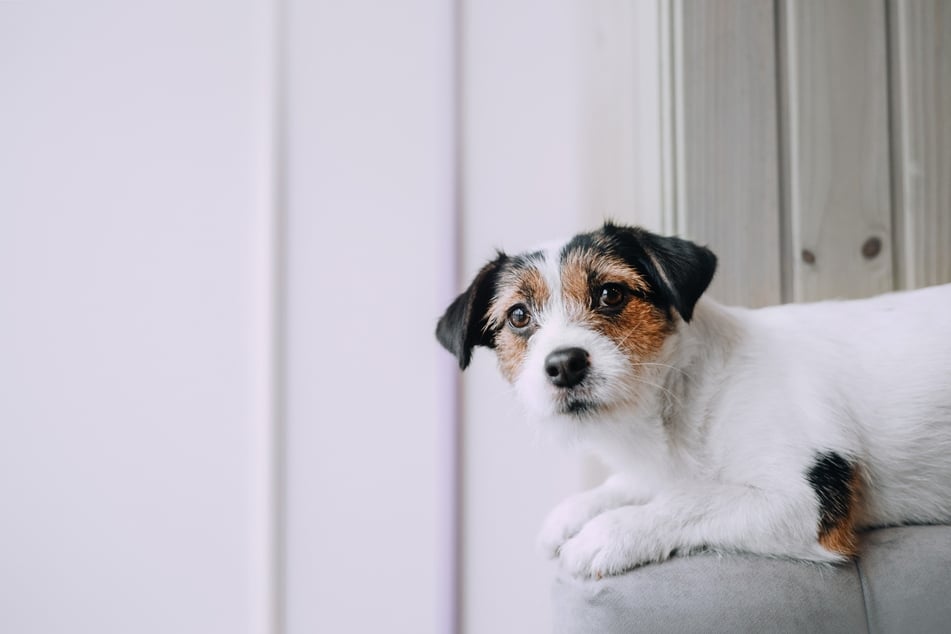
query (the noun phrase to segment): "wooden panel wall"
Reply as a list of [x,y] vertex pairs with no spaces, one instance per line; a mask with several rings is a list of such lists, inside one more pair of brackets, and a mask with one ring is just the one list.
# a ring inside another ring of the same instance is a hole
[[785,121],[787,134],[788,222],[790,227],[792,300],[810,300],[831,297],[862,297],[893,288],[888,123],[888,84],[885,4],[863,0],[841,0],[834,2],[787,2],[781,19],[786,40],[784,66]]
[[890,0],[889,9],[893,45],[891,49],[893,122],[893,181],[895,185],[895,222],[898,241],[902,247],[896,262],[898,285],[904,289],[951,281],[951,3],[946,0]]
[[664,156],[673,156],[673,203],[668,224],[679,234],[710,245],[720,255],[720,268],[710,293],[721,301],[756,306],[780,302],[868,296],[897,288],[909,288],[951,281],[951,88],[951,0],[864,0],[755,2],[747,0],[712,2],[679,0],[672,5],[661,54],[673,79],[664,113]]
[[730,0],[722,2],[681,2],[675,5],[675,91],[680,105],[676,126],[678,179],[677,192],[677,231],[713,248],[719,255],[719,269],[710,292],[723,302],[760,306],[781,302],[779,184],[774,11],[772,3]]

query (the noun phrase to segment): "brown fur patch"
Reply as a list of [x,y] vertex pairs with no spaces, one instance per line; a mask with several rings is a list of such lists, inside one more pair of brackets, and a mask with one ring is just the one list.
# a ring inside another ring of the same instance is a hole
[[515,381],[527,354],[528,346],[528,338],[517,334],[506,329],[499,332],[496,342],[496,352],[500,370],[504,378],[511,383]]
[[844,502],[845,506],[842,513],[837,516],[833,523],[820,522],[818,541],[825,548],[831,551],[847,557],[854,557],[858,551],[858,545],[857,524],[859,509],[861,486],[860,474],[858,468],[854,468],[847,482],[846,491],[847,498]]
[[537,313],[549,300],[550,291],[540,271],[535,268],[522,268],[504,272],[498,280],[496,295],[489,307],[488,316],[488,323],[491,328],[499,328],[505,325],[509,309],[516,304],[525,304],[533,314]]
[[655,357],[659,352],[671,330],[671,325],[664,312],[649,302],[636,297],[631,299],[619,314],[610,316],[602,314],[592,308],[594,290],[605,284],[614,283],[620,284],[636,291],[647,292],[649,288],[643,278],[632,268],[622,261],[594,251],[579,250],[569,254],[562,270],[562,282],[565,302],[572,317],[589,323],[616,343],[632,362],[645,361]]
[[525,267],[508,271],[501,277],[497,286],[497,294],[489,309],[488,320],[490,327],[500,329],[495,341],[495,349],[502,375],[510,382],[514,381],[527,353],[529,336],[535,329],[534,323],[523,332],[514,332],[507,327],[508,312],[510,308],[518,304],[525,304],[534,319],[550,299],[550,291],[541,273],[534,267]]
[[816,495],[818,506],[818,523],[817,538],[820,545],[831,551],[844,556],[851,556],[856,553],[858,545],[856,531],[861,505],[860,501],[862,489],[861,471],[855,461],[835,451],[826,451],[816,454],[814,462],[806,474],[809,483]]

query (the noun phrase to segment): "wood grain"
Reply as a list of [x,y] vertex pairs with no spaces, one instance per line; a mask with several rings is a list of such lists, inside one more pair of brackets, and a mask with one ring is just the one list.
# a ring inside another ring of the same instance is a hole
[[[862,297],[893,288],[891,202],[889,160],[888,86],[885,4],[860,0],[838,0],[834,2],[783,2],[782,28],[785,42],[784,69],[784,123],[787,142],[787,205],[789,214],[792,298],[798,301],[840,297]],[[875,252],[876,239],[880,245],[874,258],[863,255]]]
[[678,233],[710,246],[719,256],[719,268],[709,293],[725,303],[759,306],[781,302],[778,138],[774,11],[772,3],[731,0],[716,2],[678,2],[674,9],[675,96],[677,112],[676,136]]
[[892,0],[889,5],[893,40],[891,89],[894,112],[893,159],[897,238],[902,248],[896,262],[898,286],[912,288],[951,281],[951,124],[951,3],[946,0]]

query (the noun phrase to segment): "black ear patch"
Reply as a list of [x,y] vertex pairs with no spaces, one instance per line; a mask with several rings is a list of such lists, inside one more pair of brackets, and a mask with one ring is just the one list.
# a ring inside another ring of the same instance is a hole
[[618,250],[624,259],[647,276],[654,295],[653,299],[660,305],[674,308],[687,323],[691,320],[695,305],[712,280],[716,269],[717,259],[714,253],[707,248],[681,238],[660,236],[639,228],[620,227],[607,222],[603,229],[605,236]]
[[437,324],[436,335],[439,342],[459,360],[460,369],[465,369],[471,361],[472,348],[478,345],[494,348],[494,333],[487,331],[487,312],[496,290],[496,284],[502,267],[509,257],[500,252],[495,260],[485,265],[479,272],[466,291],[459,295],[448,308]]

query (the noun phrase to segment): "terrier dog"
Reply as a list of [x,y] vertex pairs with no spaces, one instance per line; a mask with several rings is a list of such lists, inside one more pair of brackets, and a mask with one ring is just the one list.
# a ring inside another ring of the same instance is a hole
[[474,346],[493,348],[503,373],[532,417],[600,456],[617,473],[599,487],[567,499],[550,514],[539,537],[541,547],[577,577],[602,577],[699,549],[739,551],[822,562],[841,562],[857,553],[859,530],[872,526],[945,522],[951,519],[951,285],[884,295],[872,299],[746,309],[722,306],[703,296],[718,262],[712,251],[685,240],[607,223],[600,230],[576,236],[565,244],[512,257],[500,252],[449,307],[437,325],[437,339],[467,368]]

